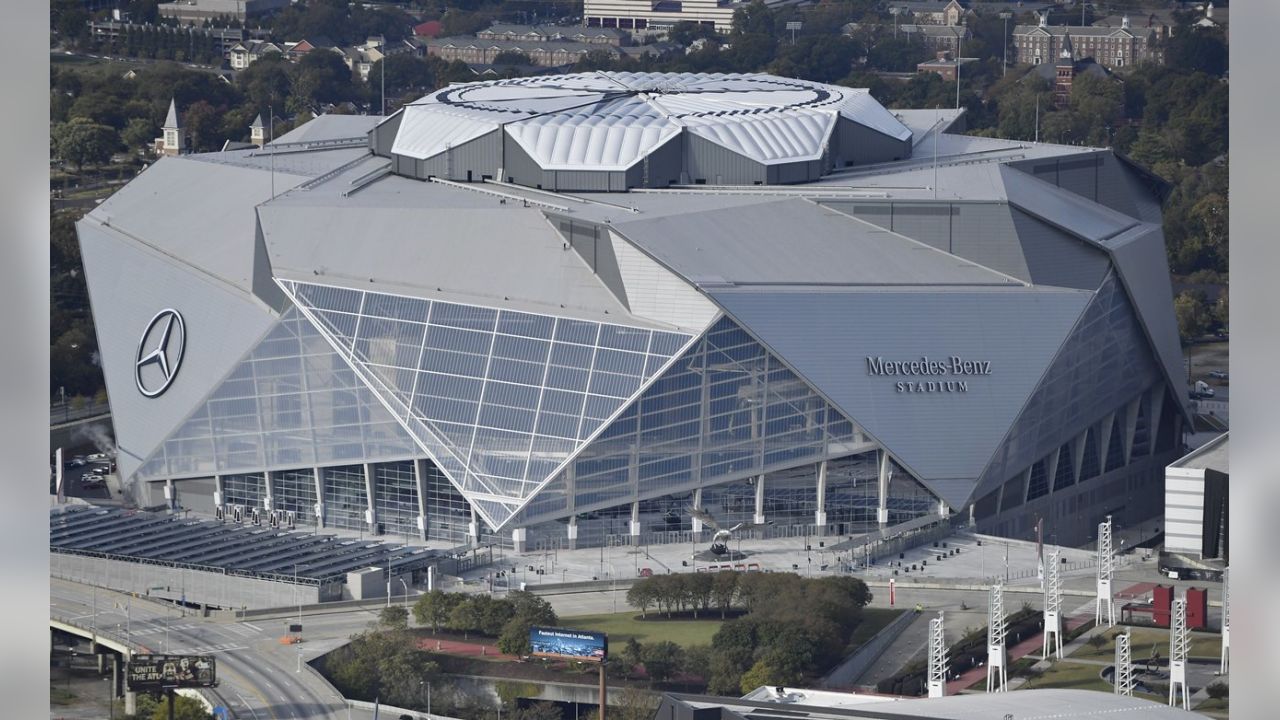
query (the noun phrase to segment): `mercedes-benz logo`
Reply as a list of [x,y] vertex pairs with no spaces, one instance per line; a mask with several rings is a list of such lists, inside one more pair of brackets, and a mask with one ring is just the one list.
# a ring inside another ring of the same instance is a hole
[[182,317],[175,309],[164,309],[155,315],[149,323],[140,338],[135,365],[135,382],[140,393],[149,398],[157,397],[167,390],[177,373],[182,361],[185,348],[185,325]]

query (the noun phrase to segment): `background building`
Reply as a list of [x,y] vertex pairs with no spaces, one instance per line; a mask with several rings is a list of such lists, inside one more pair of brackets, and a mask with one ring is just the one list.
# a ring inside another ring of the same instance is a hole
[[725,521],[773,522],[770,533],[852,534],[913,522],[972,522],[981,531],[1026,538],[1041,517],[1061,544],[1082,543],[1103,516],[1131,523],[1160,514],[1164,466],[1182,453],[1182,369],[1160,222],[1161,184],[1110,150],[1022,143],[949,134],[957,112],[884,109],[865,91],[764,75],[586,73],[450,86],[386,118],[327,115],[259,149],[161,159],[77,225],[118,439],[120,472],[144,504],[168,501],[201,513],[229,505],[293,511],[302,523],[461,542],[492,536],[519,549],[606,542],[687,542],[702,530],[686,510],[699,505]]
[[[1229,559],[1229,448],[1228,435],[1224,434],[1169,465],[1165,474],[1165,534],[1164,551],[1191,561],[1218,560],[1224,563]],[[1183,563],[1167,562],[1172,566]]]
[[171,18],[187,24],[200,24],[209,21],[234,19],[243,22],[261,17],[289,6],[292,0],[178,0],[174,2],[159,3],[158,8],[160,18]]
[[1038,65],[1053,61],[1060,56],[1069,35],[1075,58],[1093,57],[1096,62],[1111,70],[1147,61],[1159,62],[1162,56],[1158,46],[1158,38],[1155,30],[1135,30],[1126,17],[1119,27],[1093,26],[1084,27],[1048,24],[1049,14],[1042,14],[1038,25],[1018,25],[1013,29],[1010,49],[1012,62]]

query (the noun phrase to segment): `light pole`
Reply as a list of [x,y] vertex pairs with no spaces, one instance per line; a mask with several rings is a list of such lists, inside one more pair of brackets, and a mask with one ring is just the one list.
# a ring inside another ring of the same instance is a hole
[[[294,580],[293,585],[294,593],[298,606],[298,621],[299,633],[301,632],[302,620],[302,601],[301,596],[298,591],[298,564],[294,562]],[[297,673],[301,673],[302,657],[301,647],[299,643],[297,654]]]
[[901,12],[902,8],[896,6],[894,7],[890,7],[889,10],[894,19],[894,35],[895,41],[898,37],[898,16]]
[[406,612],[409,608],[408,595],[408,590],[406,581],[402,577],[397,579],[402,585],[404,592],[403,596]]
[[1002,41],[1004,52],[1004,58],[1002,66],[1002,78],[1007,74],[1007,53],[1008,45],[1007,22],[1010,18],[1012,14],[1008,11],[999,13],[999,17],[1004,21],[1004,31],[1002,37]]
[[963,42],[963,36],[967,29],[967,23],[962,23],[957,34],[957,50],[955,74],[956,76],[956,109],[960,108],[960,85],[961,65]]

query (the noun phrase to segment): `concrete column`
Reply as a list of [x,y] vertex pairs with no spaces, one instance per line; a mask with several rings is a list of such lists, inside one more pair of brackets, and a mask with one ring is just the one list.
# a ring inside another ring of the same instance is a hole
[[639,518],[639,501],[633,501],[631,505],[631,516],[629,526],[630,534],[633,546],[639,544],[639,537],[641,533],[641,524]]
[[1088,428],[1079,435],[1074,442],[1073,452],[1073,458],[1074,462],[1073,469],[1075,483],[1079,483],[1082,472],[1082,466],[1085,448],[1087,442]]
[[215,507],[221,507],[224,503],[224,483],[221,475],[214,475],[215,487],[213,501]]
[[1045,459],[1046,464],[1047,490],[1047,495],[1052,495],[1054,491],[1054,485],[1061,453],[1060,447],[1048,455]]
[[757,524],[763,524],[765,521],[764,506],[764,495],[765,475],[760,475],[756,478],[754,515],[753,522]]
[[1100,474],[1107,473],[1107,460],[1109,453],[1112,430],[1116,417],[1116,413],[1112,412],[1105,417],[1101,425],[1099,462]]
[[316,500],[314,508],[317,528],[325,528],[324,517],[325,512],[324,501],[323,473],[321,467],[314,467],[313,471],[315,486],[315,494]]
[[1125,411],[1125,427],[1123,436],[1124,440],[1124,462],[1126,466],[1130,463],[1132,457],[1132,453],[1136,431],[1138,410],[1142,400],[1141,395],[1129,403]]
[[171,478],[165,479],[164,494],[169,510],[174,512],[177,508],[177,503],[176,492],[174,482]]
[[375,481],[373,468],[373,464],[365,463],[363,467],[365,479],[366,493],[366,501],[367,505],[365,515],[368,531],[372,534],[376,534],[377,528],[377,519],[375,505]]
[[263,476],[264,487],[263,502],[263,508],[269,512],[275,509],[275,505],[274,498],[275,494],[274,489],[274,482],[273,473],[269,471],[264,471]]
[[429,520],[428,491],[426,477],[425,459],[415,459],[413,463],[415,485],[417,493],[418,509],[417,525],[420,535],[420,539],[425,540],[429,539]]
[[471,516],[468,525],[468,529],[467,533],[469,538],[470,545],[477,548],[479,544],[479,521],[475,512],[474,508],[471,508]]
[[512,539],[515,553],[522,553],[526,552],[527,546],[527,530],[524,528],[514,528],[512,531]]
[[[694,490],[693,503],[693,507],[700,510],[702,509],[702,488],[698,488]],[[697,517],[691,517],[692,528],[692,532],[696,535],[703,531],[703,522]]]
[[887,502],[891,472],[891,459],[884,450],[878,450],[878,490],[877,521],[882,527],[887,525],[889,521]]
[[567,527],[568,548],[571,550],[577,549],[578,529],[576,515],[571,515]]
[[816,506],[814,523],[817,527],[817,534],[821,536],[825,535],[827,520],[827,514],[825,510],[825,497],[827,480],[828,462],[824,460],[818,464]]

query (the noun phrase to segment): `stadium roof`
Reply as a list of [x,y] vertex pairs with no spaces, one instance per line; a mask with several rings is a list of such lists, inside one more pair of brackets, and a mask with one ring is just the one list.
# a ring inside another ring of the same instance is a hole
[[427,160],[457,145],[501,128],[545,170],[594,171],[629,168],[685,129],[726,149],[765,164],[810,160],[820,157],[837,118],[842,117],[899,140],[910,138],[910,132],[863,89],[844,88],[765,75],[712,75],[598,72],[568,75],[544,76],[450,86],[407,106],[391,153]]

